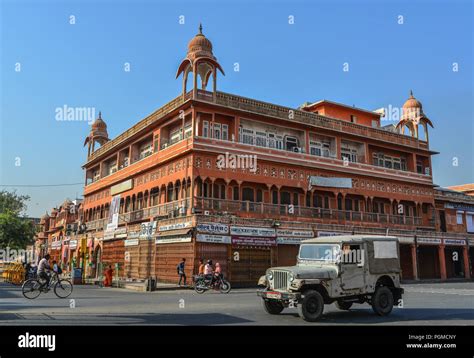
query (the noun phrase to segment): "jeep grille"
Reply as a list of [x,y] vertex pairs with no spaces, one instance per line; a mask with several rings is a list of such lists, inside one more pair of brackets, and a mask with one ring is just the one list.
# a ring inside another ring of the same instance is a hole
[[282,289],[286,290],[288,285],[288,272],[286,271],[282,271],[274,270],[273,273],[273,289]]

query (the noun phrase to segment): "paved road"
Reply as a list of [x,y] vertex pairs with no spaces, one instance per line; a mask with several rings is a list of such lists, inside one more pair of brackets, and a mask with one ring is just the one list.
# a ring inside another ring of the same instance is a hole
[[72,297],[74,301],[57,299],[52,291],[34,300],[28,300],[22,297],[20,287],[0,283],[0,325],[86,325],[90,324],[99,325],[107,324],[116,325],[201,325],[205,324],[226,325],[344,325],[370,324],[379,325],[474,325],[474,281],[465,283],[421,284],[405,285],[404,308],[396,308],[388,318],[376,317],[368,305],[356,305],[348,312],[339,311],[334,305],[325,306],[325,316],[319,323],[307,323],[299,318],[295,309],[286,309],[280,316],[272,316],[265,313],[261,305],[261,299],[255,295],[255,289],[237,289],[226,295],[215,292],[210,292],[200,295],[191,290],[159,291],[149,293],[129,291],[122,289],[87,286],[75,286]]

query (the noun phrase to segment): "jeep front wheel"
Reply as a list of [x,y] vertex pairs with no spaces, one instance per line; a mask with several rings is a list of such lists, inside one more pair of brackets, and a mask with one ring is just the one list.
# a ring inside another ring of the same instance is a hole
[[264,300],[263,301],[263,305],[266,312],[270,314],[275,315],[279,314],[283,311],[284,307],[282,303],[278,301]]
[[381,287],[376,288],[375,292],[371,300],[373,310],[377,315],[381,316],[385,316],[390,314],[392,310],[394,301],[393,295],[390,289],[384,286],[379,286]]
[[306,321],[313,322],[317,321],[321,316],[323,312],[324,305],[324,301],[322,295],[318,292],[314,290],[310,290],[305,292],[302,301],[298,305],[298,313],[300,317]]
[[343,310],[349,310],[351,307],[353,303],[351,302],[346,302],[341,300],[337,300],[335,304],[338,309]]

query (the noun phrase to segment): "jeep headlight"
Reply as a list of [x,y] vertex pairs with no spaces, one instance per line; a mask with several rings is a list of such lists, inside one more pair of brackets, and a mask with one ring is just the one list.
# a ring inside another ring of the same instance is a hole
[[294,274],[292,273],[290,273],[289,276],[289,281],[292,282],[295,278]]
[[269,271],[267,275],[268,280],[272,280],[273,279],[273,275],[272,271]]

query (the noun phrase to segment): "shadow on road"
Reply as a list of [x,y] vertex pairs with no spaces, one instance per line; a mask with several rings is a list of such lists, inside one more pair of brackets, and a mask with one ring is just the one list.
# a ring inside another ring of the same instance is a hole
[[[366,324],[381,323],[385,324],[396,323],[407,323],[415,321],[436,321],[463,320],[470,321],[474,320],[474,310],[466,309],[445,309],[417,308],[406,308],[394,310],[388,317],[382,317],[375,315],[371,309],[364,310],[334,311],[325,313],[318,323],[337,324]],[[280,315],[299,317],[296,312],[284,312]]]

